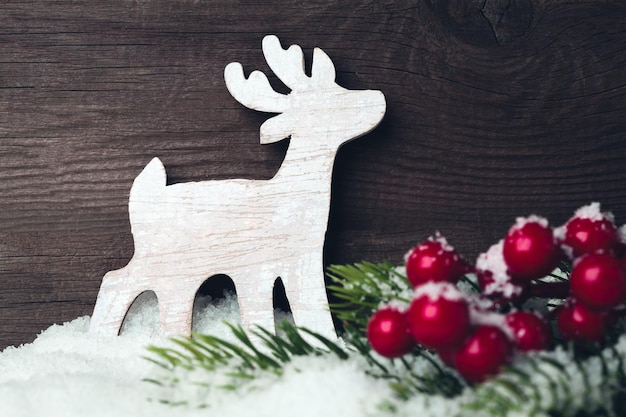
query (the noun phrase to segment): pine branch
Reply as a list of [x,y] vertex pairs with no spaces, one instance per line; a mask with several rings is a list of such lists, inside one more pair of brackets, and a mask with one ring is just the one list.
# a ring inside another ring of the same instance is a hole
[[591,356],[581,357],[574,352],[572,347],[565,349],[558,349],[553,352],[543,352],[522,357],[512,366],[498,376],[483,384],[474,387],[471,401],[464,404],[463,409],[467,411],[488,410],[490,415],[499,415],[504,416],[514,413],[531,416],[541,414],[557,417],[574,416],[623,416],[623,402],[626,391],[626,370],[623,365],[626,354],[626,343],[622,343],[600,350]]
[[[166,348],[154,346],[146,348],[152,355],[145,358],[165,371],[160,378],[150,378],[145,381],[171,391],[177,388],[182,380],[181,374],[194,372],[200,370],[208,371],[211,376],[205,374],[206,379],[192,383],[203,388],[208,392],[212,386],[208,380],[216,381],[215,388],[226,390],[238,390],[246,386],[262,374],[281,376],[285,366],[298,356],[335,356],[342,360],[348,359],[351,352],[345,347],[307,329],[298,328],[287,320],[276,326],[282,336],[278,336],[261,327],[252,331],[254,341],[241,327],[226,323],[235,338],[233,342],[207,334],[193,333],[191,338],[182,337],[170,339],[175,346]],[[161,402],[173,405],[187,404],[187,401],[179,401],[158,399]],[[310,338],[304,338],[300,332],[307,334]]]
[[351,265],[333,265],[328,268],[328,276],[334,284],[328,286],[329,291],[334,294],[335,298],[343,301],[331,304],[331,310],[341,321],[364,330],[371,315],[383,302],[395,301],[408,304],[411,298],[412,289],[405,275],[400,271],[398,267],[388,262],[377,264],[364,262]]
[[[403,270],[388,262],[377,264],[364,262],[351,265],[334,265],[329,268],[329,276],[335,285],[329,286],[329,290],[338,298],[346,302],[331,304],[331,311],[344,322],[345,330],[343,337],[350,346],[354,346],[361,355],[366,358],[371,367],[367,372],[371,376],[390,381],[390,386],[399,398],[407,399],[417,394],[438,395],[451,398],[461,393],[464,385],[454,372],[445,367],[434,354],[419,346],[415,347],[412,353],[396,360],[382,358],[373,352],[365,336],[365,330],[370,317],[381,304],[392,302],[409,304],[413,290]],[[468,283],[471,288],[472,282]]]
[[[626,414],[626,341],[618,332],[609,336],[603,345],[559,345],[554,351],[522,356],[498,376],[482,384],[468,386],[432,352],[418,346],[410,354],[395,360],[386,359],[373,352],[367,340],[365,331],[369,318],[383,303],[409,303],[413,289],[406,278],[403,270],[388,262],[377,264],[364,262],[353,265],[337,265],[329,267],[330,290],[339,301],[331,306],[331,310],[344,324],[343,341],[330,340],[310,330],[285,322],[277,326],[279,336],[259,327],[253,331],[251,338],[240,326],[228,325],[235,341],[229,341],[210,335],[194,334],[192,338],[173,338],[174,348],[150,347],[151,357],[147,358],[166,372],[162,379],[154,378],[149,381],[165,389],[175,389],[181,382],[181,373],[203,370],[210,372],[212,376],[196,383],[207,390],[212,386],[225,390],[239,390],[248,386],[263,374],[281,378],[285,367],[297,356],[335,356],[341,360],[364,358],[364,374],[388,381],[394,395],[379,408],[389,414],[401,408],[403,402],[417,396],[440,396],[461,404],[461,415],[471,415],[477,411],[492,416],[504,416],[513,414],[561,417],[570,416],[582,417],[595,415],[618,416]],[[551,280],[559,289],[564,278],[559,275],[545,280],[547,286]],[[185,404],[186,400],[168,399],[159,401],[172,405]],[[473,291],[474,280],[464,277],[468,291]],[[224,378],[216,378],[214,374],[221,374]],[[568,275],[565,265],[561,270]]]

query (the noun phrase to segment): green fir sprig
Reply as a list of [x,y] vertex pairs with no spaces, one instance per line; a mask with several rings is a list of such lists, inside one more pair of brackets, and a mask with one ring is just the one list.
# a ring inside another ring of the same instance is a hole
[[580,357],[573,345],[559,347],[553,352],[541,352],[527,355],[517,360],[514,366],[509,367],[503,372],[489,381],[473,388],[471,399],[462,406],[465,411],[477,413],[481,412],[491,416],[506,416],[514,413],[518,415],[563,417],[568,416],[582,417],[593,416],[624,416],[626,411],[626,346],[622,343],[602,349],[597,348],[593,355],[586,354],[584,358]]
[[377,264],[363,262],[350,265],[333,265],[328,268],[328,275],[333,283],[328,287],[334,297],[342,301],[331,303],[331,312],[341,320],[345,330],[344,337],[349,344],[359,347],[359,352],[366,357],[372,368],[366,372],[373,377],[390,380],[390,386],[399,398],[407,399],[416,394],[438,395],[453,397],[461,393],[465,384],[453,372],[443,365],[437,355],[417,345],[410,354],[395,360],[386,359],[374,354],[366,338],[366,326],[373,313],[383,304],[394,303],[409,304],[413,291],[403,269],[389,262]]
[[[285,365],[298,356],[311,356],[334,355],[343,360],[349,357],[349,351],[343,346],[307,329],[299,328],[287,321],[277,324],[278,336],[261,327],[252,330],[252,338],[247,334],[240,325],[226,324],[237,341],[232,342],[212,335],[193,333],[191,337],[178,337],[170,339],[175,347],[148,346],[147,350],[153,355],[145,357],[162,369],[170,372],[171,378],[161,379],[146,379],[146,381],[162,387],[175,385],[180,382],[176,371],[191,371],[200,369],[211,372],[225,370],[224,375],[228,378],[215,387],[227,390],[236,390],[255,378],[261,373],[268,373],[278,376],[282,375]],[[305,338],[302,334],[310,336]]]
[[[149,347],[149,359],[171,376],[148,380],[162,387],[175,388],[182,380],[180,373],[201,370],[224,375],[214,387],[223,390],[238,390],[249,385],[263,374],[280,379],[287,365],[296,358],[309,356],[334,357],[340,360],[363,359],[365,373],[371,377],[388,381],[394,396],[380,408],[392,413],[402,408],[402,404],[417,396],[435,396],[447,398],[458,405],[459,416],[481,415],[492,416],[521,415],[558,417],[626,416],[626,338],[612,337],[603,345],[580,346],[561,344],[551,351],[521,355],[499,375],[482,384],[468,385],[452,370],[442,364],[436,354],[418,346],[411,354],[392,360],[381,357],[370,348],[365,331],[369,317],[382,305],[390,303],[410,303],[412,290],[403,269],[388,262],[377,264],[365,262],[352,265],[335,265],[328,268],[328,275],[332,283],[329,288],[335,301],[331,306],[332,313],[341,321],[343,327],[340,340],[330,340],[314,332],[285,321],[277,326],[278,336],[260,327],[247,334],[240,326],[228,325],[234,337],[233,342],[210,335],[194,333],[191,338],[175,338],[173,347]],[[557,281],[567,280],[569,271],[565,265],[561,273],[551,278]],[[466,291],[473,291],[474,280],[464,276]],[[186,400],[160,400],[172,404],[185,404]]]
[[331,293],[338,301],[331,304],[330,308],[334,315],[344,323],[364,330],[371,315],[383,302],[395,301],[408,304],[411,298],[411,287],[405,275],[400,268],[388,262],[377,264],[363,262],[350,265],[331,265],[328,269],[328,276],[333,283],[327,287]]

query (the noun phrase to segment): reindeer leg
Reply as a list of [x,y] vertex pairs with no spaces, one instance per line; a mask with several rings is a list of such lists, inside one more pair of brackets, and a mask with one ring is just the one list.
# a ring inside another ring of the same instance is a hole
[[108,272],[103,278],[101,286],[90,322],[90,332],[108,335],[118,335],[125,317],[132,303],[144,289],[133,288],[127,283],[128,273],[126,268],[121,269]]
[[296,326],[304,327],[332,340],[337,338],[331,315],[328,306],[328,301],[324,279],[324,273],[322,257],[322,251],[318,253],[310,253],[305,255],[289,271],[284,280],[285,292],[290,304]]
[[161,334],[168,337],[175,336],[191,336],[193,309],[197,286],[188,286],[185,288],[176,288],[166,292],[161,292],[162,296],[159,299],[160,327]]
[[[257,325],[267,330],[272,333],[275,333],[275,328],[272,296],[274,280],[261,278],[256,277],[246,272],[246,277],[254,277],[254,282],[250,281],[236,285],[237,297],[240,309],[241,320],[242,326],[246,331],[255,330]],[[237,279],[233,275],[233,280]]]

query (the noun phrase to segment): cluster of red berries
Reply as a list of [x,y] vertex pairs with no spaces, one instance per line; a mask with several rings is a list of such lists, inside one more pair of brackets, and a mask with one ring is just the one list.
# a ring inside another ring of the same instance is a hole
[[578,210],[574,216],[563,226],[555,230],[555,234],[567,256],[572,262],[572,269],[570,277],[570,297],[558,311],[557,324],[560,334],[565,338],[577,341],[588,341],[597,342],[604,339],[607,331],[618,314],[617,308],[626,301],[626,247],[610,213],[602,213],[599,208],[599,204],[595,203]]
[[[546,220],[537,216],[517,219],[504,239],[479,256],[475,266],[468,265],[442,236],[437,235],[416,246],[406,255],[406,275],[414,290],[412,299],[407,308],[391,303],[373,313],[367,327],[367,337],[373,349],[381,355],[390,358],[399,357],[412,351],[416,344],[436,352],[444,363],[453,368],[469,382],[481,382],[495,374],[511,360],[513,353],[548,349],[552,342],[552,334],[546,319],[535,313],[521,309],[522,303],[529,298],[533,282],[550,274],[562,260],[569,259],[573,264],[568,290],[568,299],[557,312],[557,327],[562,337],[576,341],[599,341],[604,338],[616,308],[626,302],[626,250],[611,214],[600,212],[599,204],[595,203],[578,210],[566,224],[556,229],[550,228]],[[481,294],[469,294],[462,291],[456,285],[462,276],[469,273],[475,273],[481,289]],[[510,309],[506,314],[500,312],[505,305]]]

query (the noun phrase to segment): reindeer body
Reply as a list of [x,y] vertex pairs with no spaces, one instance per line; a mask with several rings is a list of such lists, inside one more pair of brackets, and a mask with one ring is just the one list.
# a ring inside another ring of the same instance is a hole
[[[230,64],[225,71],[227,86],[236,99],[253,109],[283,112],[267,121],[261,126],[261,143],[271,143],[291,135],[289,149],[277,174],[271,180],[224,180],[182,183],[167,186],[165,170],[160,160],[154,158],[134,181],[130,194],[129,209],[135,252],[128,266],[105,274],[91,321],[92,331],[117,334],[132,302],[144,291],[154,290],[159,302],[161,332],[166,335],[189,334],[195,294],[204,281],[216,274],[228,274],[235,284],[243,325],[248,329],[253,323],[273,330],[272,292],[276,278],[282,279],[296,323],[330,337],[335,334],[328,306],[324,283],[323,250],[330,204],[331,177],[334,159],[340,145],[374,128],[384,113],[384,97],[377,91],[348,91],[334,84],[334,68],[328,57],[319,50],[315,52],[313,69],[325,77],[308,84],[301,94],[295,94],[299,84],[308,81],[293,69],[283,69],[285,63],[291,65],[299,58],[302,75],[302,51],[293,47],[284,52],[276,37],[264,38],[264,52],[270,66],[293,91],[288,97],[270,91],[267,79],[255,72],[245,80],[240,64]],[[340,110],[349,110],[350,117]]]

